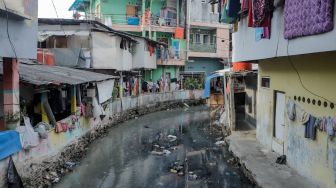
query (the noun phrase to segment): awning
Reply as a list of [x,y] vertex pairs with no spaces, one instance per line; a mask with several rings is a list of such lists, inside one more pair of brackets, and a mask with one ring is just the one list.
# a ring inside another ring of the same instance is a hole
[[38,34],[38,41],[41,42],[45,41],[48,38],[52,36],[69,36],[73,35],[80,36],[89,36],[90,32],[89,30],[83,30],[79,31],[75,30],[68,30],[66,31],[58,30],[56,31],[39,31]]
[[75,10],[79,11],[83,11],[85,10],[85,6],[89,5],[89,1],[87,0],[75,0],[73,4],[72,4],[68,10],[71,11]]
[[204,98],[209,98],[210,96],[210,87],[211,79],[218,77],[223,77],[225,73],[224,73],[220,72],[222,73],[215,73],[207,77],[205,81],[204,96]]
[[[19,68],[20,80],[27,83],[39,86],[44,85],[58,85],[62,84],[75,85],[92,82],[98,82],[113,79],[117,77],[108,75],[81,70],[65,67],[55,66],[51,66],[40,64],[35,63],[31,61],[27,61],[19,63]],[[3,74],[3,62],[0,62],[0,73]]]

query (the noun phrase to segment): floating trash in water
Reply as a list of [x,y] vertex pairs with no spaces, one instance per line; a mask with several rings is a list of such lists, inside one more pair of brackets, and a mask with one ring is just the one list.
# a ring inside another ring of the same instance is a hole
[[177,140],[177,137],[173,135],[169,135],[167,136],[169,141],[169,142],[173,142]]
[[215,144],[215,145],[220,146],[225,146],[226,145],[225,141],[217,141]]

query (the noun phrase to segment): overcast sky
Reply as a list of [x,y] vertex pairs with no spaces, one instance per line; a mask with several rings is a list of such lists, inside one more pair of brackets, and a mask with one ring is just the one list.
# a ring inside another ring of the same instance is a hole
[[[52,2],[51,0],[38,0],[38,17],[41,18],[57,18],[55,11],[53,7]],[[60,18],[72,18],[72,11],[68,11],[68,10],[71,5],[75,0],[53,0],[55,4],[57,11],[58,14]]]

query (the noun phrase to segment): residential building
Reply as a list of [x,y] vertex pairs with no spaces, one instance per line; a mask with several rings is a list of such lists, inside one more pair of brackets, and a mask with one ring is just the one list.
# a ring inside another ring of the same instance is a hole
[[218,2],[207,1],[203,0],[188,0],[188,14],[187,18],[188,28],[188,36],[189,34],[188,45],[189,48],[188,53],[188,60],[185,66],[184,73],[190,75],[190,73],[197,74],[210,75],[213,71],[224,69],[224,65],[229,62],[229,52],[230,38],[229,25],[227,24],[220,23],[220,6]]
[[[259,64],[258,84],[257,123],[256,136],[258,141],[269,150],[274,151],[280,155],[286,155],[287,164],[304,176],[317,182],[317,187],[336,187],[336,165],[335,121],[335,107],[336,99],[334,83],[336,66],[335,62],[336,54],[336,31],[333,26],[336,19],[335,9],[336,4],[332,1],[325,1],[318,3],[305,3],[295,0],[291,1],[275,1],[261,19],[252,19],[252,15],[259,12],[251,6],[245,5],[253,1],[242,1],[243,14],[239,15],[240,19],[232,14],[231,18],[237,21],[237,29],[233,34],[233,62],[253,62]],[[230,17],[230,14],[223,14],[222,17]],[[304,16],[307,11],[310,15]],[[324,18],[321,20],[315,18]],[[322,123],[318,120],[322,119]]]
[[[19,97],[19,84],[18,59],[22,58],[31,59],[36,58],[36,43],[37,39],[36,35],[37,27],[37,0],[26,1],[22,0],[18,0],[16,1],[0,1],[0,23],[1,27],[0,32],[0,42],[1,46],[0,51],[0,60],[2,60],[4,66],[3,71],[3,78],[2,91],[0,95],[0,103],[2,104],[0,110],[0,130],[5,130],[11,116],[20,114]],[[17,126],[18,122],[16,122]]]
[[78,12],[84,13],[84,19],[93,20],[97,20],[114,29],[115,30],[128,32],[140,36],[147,37],[155,41],[164,43],[169,46],[167,53],[162,52],[159,48],[156,49],[157,59],[156,63],[157,65],[156,69],[143,69],[142,74],[146,81],[151,79],[155,82],[159,80],[165,80],[168,82],[178,79],[181,68],[185,65],[186,57],[186,43],[184,34],[185,18],[184,11],[186,7],[185,1],[179,0],[167,0],[163,1],[149,0],[133,0],[129,1],[123,0],[107,0],[109,1],[94,0],[90,1],[86,0],[75,0],[69,10],[74,10]]
[[[52,52],[55,58],[55,65],[85,69],[96,72],[118,76],[120,76],[119,82],[119,96],[127,94],[121,92],[125,89],[130,90],[124,83],[137,83],[135,87],[127,93],[134,95],[139,94],[139,90],[140,84],[139,72],[143,70],[151,70],[156,68],[156,54],[154,50],[160,45],[164,46],[163,49],[166,49],[166,45],[144,37],[126,33],[121,31],[117,31],[97,21],[87,20],[63,19],[39,19],[39,47],[45,50]],[[44,56],[44,50],[40,56]]]

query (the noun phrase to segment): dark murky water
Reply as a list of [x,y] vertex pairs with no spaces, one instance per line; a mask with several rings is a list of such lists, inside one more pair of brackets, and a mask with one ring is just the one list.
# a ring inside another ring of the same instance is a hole
[[[245,177],[240,172],[237,166],[227,164],[227,160],[232,158],[226,148],[214,146],[215,139],[205,130],[209,124],[209,113],[205,107],[194,107],[187,111],[181,110],[165,111],[147,115],[135,120],[131,120],[112,128],[109,135],[95,142],[91,145],[87,155],[73,172],[64,177],[60,183],[54,186],[58,188],[79,188],[105,188],[152,187],[219,187],[253,187]],[[168,134],[177,135],[179,144],[169,155],[159,156],[151,154],[152,145],[158,138]],[[176,160],[184,164],[187,157],[189,165],[185,165],[187,175],[182,176],[169,172],[169,168]],[[191,171],[198,175],[196,180],[191,180],[188,171]]]

